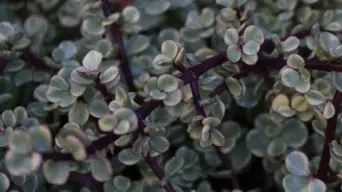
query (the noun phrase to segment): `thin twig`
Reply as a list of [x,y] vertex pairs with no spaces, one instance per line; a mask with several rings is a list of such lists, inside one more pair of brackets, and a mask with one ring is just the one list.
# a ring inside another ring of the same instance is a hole
[[[133,76],[129,63],[124,43],[123,36],[122,32],[121,32],[119,24],[115,23],[112,23],[108,28],[108,30],[112,39],[114,45],[116,42],[118,46],[118,56],[121,62],[120,63],[120,67],[124,75],[125,80],[127,84],[128,88],[130,92],[135,92],[136,90],[133,81],[134,80]],[[102,9],[105,16],[105,17],[109,17],[113,12],[112,10],[113,6],[109,0],[101,0],[102,4]]]
[[342,93],[338,91],[336,91],[335,95],[332,102],[335,108],[335,115],[331,118],[328,121],[327,126],[325,132],[324,146],[323,151],[321,156],[321,160],[319,165],[319,169],[316,176],[319,180],[326,181],[328,178],[329,169],[330,153],[330,144],[334,138],[337,125],[337,118],[340,112],[340,107],[342,100]]

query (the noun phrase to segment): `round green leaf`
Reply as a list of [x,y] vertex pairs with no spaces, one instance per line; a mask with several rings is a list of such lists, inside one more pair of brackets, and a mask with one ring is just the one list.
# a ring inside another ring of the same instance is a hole
[[268,146],[267,148],[267,152],[268,156],[275,157],[279,156],[285,153],[287,149],[287,147],[286,143],[281,140],[282,139],[277,138],[273,140],[272,140]]
[[170,59],[175,59],[178,53],[178,49],[179,49],[176,43],[175,42],[171,40],[166,40],[168,41],[163,42],[161,47],[161,51],[163,55]]
[[295,148],[299,148],[301,147],[307,142],[309,134],[308,130],[305,124],[297,119],[292,118],[286,120],[281,124],[283,132],[281,136],[281,137],[286,144],[291,147]]
[[239,39],[239,35],[237,30],[234,28],[230,28],[226,30],[224,36],[224,40],[227,45],[233,45],[237,43]]
[[184,161],[183,159],[175,156],[175,157],[172,158],[165,164],[164,169],[166,175],[170,177],[171,176],[175,174],[180,171],[183,167],[185,162]]
[[90,163],[90,167],[92,175],[97,181],[103,182],[108,180],[111,179],[112,173],[113,175],[113,170],[111,165],[107,158],[103,157],[95,157],[91,159]]
[[87,69],[91,71],[97,71],[102,61],[103,56],[102,53],[99,52],[95,50],[91,50],[85,55],[82,61],[83,66]]
[[136,7],[132,6],[128,6],[124,8],[122,12],[122,16],[123,16],[125,20],[131,23],[137,23],[140,18],[140,13],[138,9]]
[[299,55],[295,54],[291,54],[288,58],[287,61],[287,65],[292,68],[295,69],[303,68],[305,64],[305,62],[303,58]]
[[264,41],[264,36],[262,31],[257,27],[253,25],[251,25],[247,27],[244,32],[243,37],[244,42],[253,41],[255,41],[259,43],[260,44],[262,44]]
[[270,139],[268,138],[257,130],[258,129],[254,129],[250,131],[249,131],[246,136],[246,143],[247,147],[255,156],[260,157],[264,157],[267,153],[267,148],[270,142]]
[[254,41],[246,41],[248,42],[244,44],[243,47],[243,52],[248,55],[253,55],[257,54],[260,48],[260,46],[258,42]]
[[34,149],[39,152],[44,152],[48,151],[52,149],[52,137],[49,129],[48,128],[48,127],[42,125],[30,131],[31,142]]
[[18,130],[14,130],[9,136],[8,143],[10,150],[18,154],[26,154],[32,151],[32,144],[30,136],[26,133]]
[[111,83],[112,82],[121,80],[120,79],[120,74],[119,69],[115,66],[111,66],[113,67],[110,67],[100,75],[100,83],[103,84]]
[[98,125],[100,130],[104,132],[108,132],[112,131],[115,127],[117,123],[117,118],[116,120],[115,116],[111,115],[105,115],[105,116],[100,119],[99,118]]
[[307,176],[310,174],[309,165],[309,161],[306,155],[303,153],[299,151],[294,151],[287,155],[285,162],[286,166],[286,167],[291,173],[297,176]]
[[312,178],[314,179],[310,179],[308,186],[308,192],[326,192],[327,190],[326,184],[322,181],[318,179]]
[[120,151],[118,155],[118,158],[120,162],[126,165],[133,165],[137,163],[142,159],[140,155],[141,154],[136,153],[131,149],[124,149]]
[[97,100],[93,100],[90,104],[89,109],[89,113],[93,116],[97,118],[100,118],[104,116],[110,112],[108,107],[106,103],[103,99],[95,99]]
[[330,101],[328,101],[325,105],[323,111],[323,117],[327,119],[328,119],[332,118],[335,114],[335,108],[332,102]]
[[2,120],[5,126],[14,127],[16,123],[16,118],[14,112],[10,110],[5,110],[1,115]]
[[167,106],[171,107],[176,105],[180,103],[182,99],[182,91],[178,89],[175,91],[167,93],[167,97],[163,100],[163,103]]
[[128,192],[129,188],[131,188],[132,184],[129,178],[122,176],[119,175],[119,176],[114,177],[113,182],[114,185],[119,191]]
[[309,90],[306,94],[305,92],[305,97],[309,104],[313,105],[314,106],[318,105],[323,104],[326,100],[327,99],[325,95],[317,90]]
[[171,75],[167,74],[164,74],[159,77],[157,83],[158,89],[162,90],[166,92],[173,92],[177,90],[179,84],[177,78],[176,78]]
[[48,160],[44,162],[43,167],[43,172],[45,177],[48,182],[53,184],[60,185],[65,184],[69,176],[70,163],[67,161],[58,161]]
[[69,89],[69,85],[68,84],[64,78],[58,75],[56,75],[52,77],[50,81],[50,87],[52,87],[58,90],[67,90]]
[[24,25],[25,30],[28,36],[33,36],[38,34],[39,33],[44,33],[47,31],[48,25],[48,21],[42,16],[36,15],[32,15],[28,17],[25,22]]
[[290,87],[295,87],[298,83],[300,79],[300,74],[296,71],[288,67],[285,67],[281,69],[280,73],[280,77],[281,81],[285,86]]
[[159,136],[157,137],[150,137],[149,143],[151,147],[155,150],[160,153],[164,153],[165,152],[169,149],[170,145],[169,141],[164,137]]
[[0,192],[6,192],[8,189],[10,185],[10,181],[6,175],[4,173],[0,172]]
[[89,112],[87,104],[83,103],[75,103],[71,108],[68,113],[69,121],[72,122],[76,123],[80,125],[84,125],[87,121],[89,117]]
[[229,45],[226,52],[227,56],[228,59],[233,62],[236,62],[240,60],[242,54],[240,48],[236,45]]
[[155,16],[159,15],[163,13],[169,9],[171,5],[171,2],[166,0],[153,0],[149,2],[148,6],[145,7],[145,10],[147,14],[151,15],[155,15]]
[[105,33],[105,28],[102,24],[100,19],[98,18],[93,17],[89,17],[82,21],[82,23],[81,30],[87,34],[95,36],[99,36]]
[[296,50],[300,43],[299,39],[298,38],[294,36],[289,36],[291,37],[288,37],[285,41],[281,43],[283,48],[284,52],[290,52]]
[[288,174],[283,178],[282,183],[285,190],[285,192],[294,192],[305,191],[308,189],[306,188],[309,182],[309,179],[305,177],[298,176],[290,174]]

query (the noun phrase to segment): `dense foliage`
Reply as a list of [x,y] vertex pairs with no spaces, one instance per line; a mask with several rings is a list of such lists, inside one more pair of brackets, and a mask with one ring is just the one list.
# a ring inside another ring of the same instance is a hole
[[142,192],[162,191],[173,192],[194,192],[233,191],[262,192],[266,191],[309,192],[341,191],[342,169],[342,117],[340,112],[342,99],[342,0],[98,0],[13,0],[0,2],[0,192],[13,191],[43,191]]

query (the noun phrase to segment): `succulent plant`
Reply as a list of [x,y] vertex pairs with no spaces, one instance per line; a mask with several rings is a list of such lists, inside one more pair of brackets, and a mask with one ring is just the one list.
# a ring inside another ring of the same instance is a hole
[[341,41],[342,23],[342,0],[282,0],[270,1],[236,0],[35,0],[31,1],[1,1],[0,9],[0,191],[18,191],[147,192],[152,191],[183,192],[231,192],[286,191],[329,192],[342,190],[342,117],[341,113],[342,91],[342,46]]

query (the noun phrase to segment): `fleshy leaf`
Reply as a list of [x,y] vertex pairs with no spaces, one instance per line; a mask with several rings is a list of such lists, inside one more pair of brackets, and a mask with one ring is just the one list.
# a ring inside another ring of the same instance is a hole
[[43,172],[45,177],[48,182],[53,184],[60,185],[65,184],[69,176],[70,163],[67,161],[58,161],[48,160],[44,162],[43,167]]
[[95,50],[90,50],[85,56],[82,61],[83,66],[87,69],[91,71],[97,71],[102,61],[102,57],[103,57],[102,53],[99,52]]
[[110,179],[113,173],[113,170],[111,165],[107,158],[103,157],[93,157],[90,162],[90,167],[92,175],[96,180],[102,182],[106,181]]
[[293,151],[287,156],[285,161],[286,167],[292,174],[299,176],[306,176],[310,174],[309,165],[309,161],[306,155],[303,153],[299,151]]

